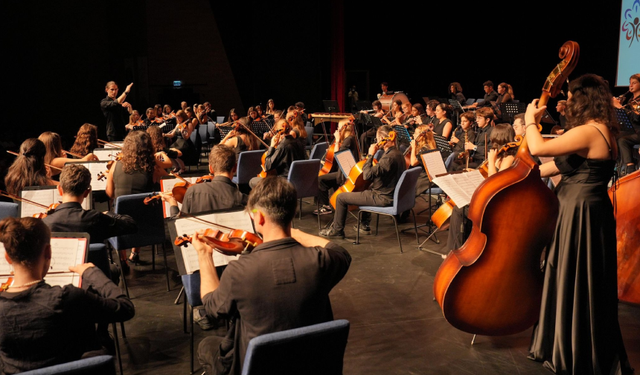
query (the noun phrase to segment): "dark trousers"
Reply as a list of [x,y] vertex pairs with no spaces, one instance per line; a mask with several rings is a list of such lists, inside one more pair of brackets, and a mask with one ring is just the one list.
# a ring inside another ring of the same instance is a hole
[[368,151],[372,143],[372,140],[376,137],[377,131],[377,129],[373,128],[371,128],[365,132],[362,133],[360,137],[361,153],[366,154]]
[[319,192],[318,197],[318,201],[320,205],[329,205],[329,191],[337,189],[342,185],[341,181],[343,180],[341,170],[336,172],[332,172],[318,177]]
[[640,144],[640,133],[636,133],[634,134],[626,135],[619,138],[617,141],[619,149],[622,167],[634,163],[633,153],[634,149],[633,148],[635,144]]
[[[362,206],[379,206],[381,207],[390,205],[391,203],[388,198],[380,195],[371,190],[366,190],[362,192],[341,193],[337,196],[335,213],[334,218],[334,230],[343,232],[349,205]],[[371,214],[367,212],[363,212],[362,217],[362,224],[370,224]]]
[[233,353],[228,353],[233,346],[233,342],[226,337],[216,336],[207,336],[199,344],[197,352],[198,360],[206,375],[217,375],[230,374],[232,369]]

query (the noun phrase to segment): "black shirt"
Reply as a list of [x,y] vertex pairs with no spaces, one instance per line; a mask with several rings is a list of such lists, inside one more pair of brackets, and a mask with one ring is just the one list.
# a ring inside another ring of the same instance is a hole
[[100,105],[102,112],[106,119],[106,133],[109,141],[117,141],[122,140],[127,121],[125,121],[128,111],[115,99],[108,97],[102,99]]
[[[190,214],[194,214],[213,211],[235,209],[242,209],[246,204],[247,200],[247,196],[239,191],[237,186],[227,177],[223,176],[216,176],[209,182],[205,182],[192,185],[187,190],[184,197],[181,211]],[[177,206],[171,206],[171,216],[177,216],[178,212]]]
[[396,147],[392,147],[386,150],[376,165],[373,165],[373,157],[368,157],[363,167],[363,177],[365,181],[371,181],[370,189],[378,194],[380,197],[387,198],[390,204],[393,200],[393,196],[397,183],[406,167],[404,156]]
[[268,171],[275,169],[278,176],[287,177],[292,162],[296,160],[306,160],[306,153],[304,148],[299,141],[288,136],[278,144],[277,148],[269,147],[265,161],[265,169]]

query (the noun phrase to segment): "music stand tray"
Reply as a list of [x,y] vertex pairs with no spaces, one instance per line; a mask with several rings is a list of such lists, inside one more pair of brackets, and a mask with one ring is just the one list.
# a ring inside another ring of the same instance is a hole
[[636,131],[634,127],[625,110],[621,108],[616,108],[615,110],[616,118],[619,123],[620,127],[620,133],[624,135],[630,134],[634,134]]

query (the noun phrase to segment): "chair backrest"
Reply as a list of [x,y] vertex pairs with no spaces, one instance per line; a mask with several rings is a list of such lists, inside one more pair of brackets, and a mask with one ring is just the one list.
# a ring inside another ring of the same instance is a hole
[[466,101],[466,105],[470,105],[474,103],[476,99],[474,98],[468,98]]
[[413,208],[415,204],[415,190],[418,178],[421,172],[421,167],[413,167],[403,172],[397,184],[394,193],[393,204],[396,209],[396,212],[400,213]]
[[289,170],[288,179],[294,186],[296,189],[298,199],[299,198],[314,196],[318,196],[318,174],[320,170],[320,159],[309,159],[307,160],[297,160],[292,162]]
[[153,204],[145,205],[143,200],[151,194],[148,193],[141,193],[137,194],[123,195],[116,198],[114,209],[115,214],[125,214],[131,216],[136,222],[139,230],[133,234],[124,235],[108,238],[111,245],[117,250],[130,249],[128,248],[161,244],[165,239],[163,212],[162,204]]
[[380,160],[382,157],[384,153],[384,149],[380,149],[375,153],[374,158],[376,160]]
[[314,127],[311,127],[305,126],[305,129],[307,133],[307,141],[306,145],[307,149],[311,149],[313,145],[313,139],[314,131]]
[[237,165],[237,169],[236,176],[233,177],[232,181],[237,184],[247,184],[251,179],[259,174],[261,170],[261,159],[266,150],[253,150],[249,151],[244,151],[240,153],[238,158]]
[[243,375],[273,374],[284,375],[302,374],[309,375],[321,374],[326,375],[341,375],[343,368],[343,359],[349,332],[349,322],[345,320],[337,320],[304,327],[267,334],[255,337],[249,342],[242,370]]
[[192,141],[194,145],[196,144],[199,130],[202,126],[198,125],[197,129],[196,129],[192,132],[190,136],[190,140]]
[[224,121],[225,117],[223,116],[216,116],[216,122],[220,124],[220,123],[224,123]]
[[104,243],[93,243],[95,244],[90,244],[89,249],[87,256],[87,262],[91,262],[97,267],[108,277],[110,277],[111,273],[107,247]]
[[23,372],[19,374],[26,375],[72,375],[115,375],[116,373],[114,357],[110,355],[102,355],[87,358],[34,370]]
[[207,129],[209,136],[210,140],[211,139],[214,137],[215,125],[213,122],[209,121],[207,124]]
[[185,292],[187,299],[188,304],[192,306],[198,306],[202,305],[200,290],[201,280],[199,272],[195,272],[197,273],[181,275],[182,282]]
[[11,217],[18,218],[19,216],[19,207],[18,203],[10,202],[0,202],[0,220],[5,219],[3,218]]
[[309,159],[316,159],[321,160],[324,155],[328,147],[328,143],[326,142],[319,142],[321,143],[316,143],[313,147],[310,153]]
[[202,143],[208,143],[209,136],[208,131],[208,124],[200,124],[198,128],[198,132],[200,133],[200,138]]

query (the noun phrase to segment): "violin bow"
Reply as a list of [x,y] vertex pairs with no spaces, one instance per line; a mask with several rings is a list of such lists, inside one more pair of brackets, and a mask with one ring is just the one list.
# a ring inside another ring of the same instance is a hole
[[[46,163],[44,163],[44,165],[50,168],[55,169],[60,171],[63,169]],[[15,156],[21,156],[17,153],[9,150],[6,150],[6,152]]]

